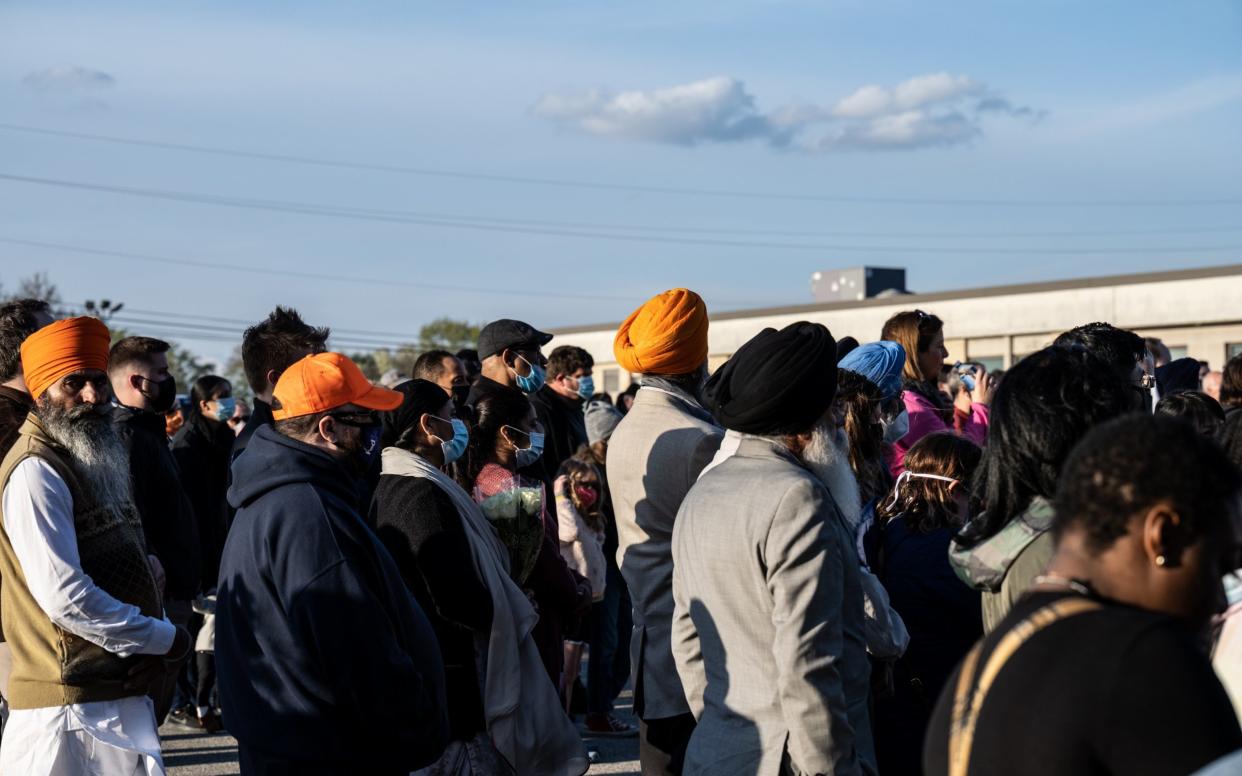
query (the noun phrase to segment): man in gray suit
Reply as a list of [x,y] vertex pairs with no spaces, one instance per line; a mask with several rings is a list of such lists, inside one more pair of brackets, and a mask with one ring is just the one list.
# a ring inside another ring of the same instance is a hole
[[852,534],[833,499],[857,499],[839,412],[834,406],[836,387],[835,342],[825,326],[802,322],[778,331],[769,328],[747,343],[708,382],[705,401],[725,427],[741,436],[736,453],[703,475],[682,503],[673,536],[675,610],[672,648],[691,708],[698,721],[685,757],[685,774],[743,775],[876,773],[867,706],[870,670],[865,647],[863,598]]
[[635,694],[634,710],[640,721],[640,759],[644,776],[680,773],[686,746],[695,723],[679,679],[669,643],[673,612],[671,543],[674,519],[685,495],[718,448],[722,433],[697,397],[706,375],[707,347],[707,312],[699,296],[685,289],[672,289],[649,300],[622,325],[613,347],[619,363],[629,371],[643,374],[632,408],[611,436],[607,456],[607,474],[619,535],[618,563],[634,604],[634,624],[631,647]]

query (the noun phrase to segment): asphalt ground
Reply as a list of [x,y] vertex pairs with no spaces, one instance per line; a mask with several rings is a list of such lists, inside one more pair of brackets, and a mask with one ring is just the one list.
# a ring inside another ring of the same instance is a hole
[[[166,723],[160,730],[165,765],[170,776],[224,776],[239,773],[236,740],[227,734],[209,735]],[[639,774],[637,736],[624,738],[608,737],[583,737],[589,751],[596,751],[598,755],[589,772],[593,774]],[[628,691],[617,701],[616,715],[636,727],[638,722],[631,714],[631,697]]]

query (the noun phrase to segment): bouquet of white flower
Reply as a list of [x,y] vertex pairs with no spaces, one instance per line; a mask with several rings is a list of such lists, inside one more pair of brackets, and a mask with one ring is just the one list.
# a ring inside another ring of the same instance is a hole
[[537,487],[520,487],[498,493],[484,500],[480,505],[483,513],[496,529],[500,539],[510,551],[510,575],[518,585],[523,585],[533,568],[543,541],[544,527],[542,516],[542,489]]

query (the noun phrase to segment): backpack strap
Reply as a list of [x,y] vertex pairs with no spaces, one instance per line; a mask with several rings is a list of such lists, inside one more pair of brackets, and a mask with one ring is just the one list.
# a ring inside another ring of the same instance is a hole
[[1039,631],[1060,620],[1102,608],[1102,604],[1087,598],[1076,597],[1061,599],[1039,609],[1010,629],[1000,641],[980,672],[978,664],[984,642],[978,643],[967,656],[957,683],[952,710],[949,747],[949,776],[967,776],[969,767],[974,735],[980,709],[987,694],[1000,671],[1017,650]]

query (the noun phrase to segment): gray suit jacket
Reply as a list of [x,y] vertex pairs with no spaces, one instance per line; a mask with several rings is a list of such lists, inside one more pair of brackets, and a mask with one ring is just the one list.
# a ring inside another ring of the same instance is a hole
[[671,540],[674,520],[683,499],[719,446],[724,430],[693,415],[684,399],[653,388],[643,388],[637,393],[633,406],[610,438],[607,455],[607,476],[619,534],[618,564],[632,597],[634,625],[631,646],[635,693],[635,713],[642,719],[661,719],[689,712],[670,648],[670,633],[673,613]]
[[673,539],[675,615],[672,646],[686,693],[698,723],[687,752],[684,774],[779,774],[785,753],[795,772],[822,774],[868,774],[876,772],[868,711],[870,669],[865,647],[863,597],[852,535],[824,486],[783,445],[749,436],[741,441],[737,454],[704,475],[687,496],[678,515]]

